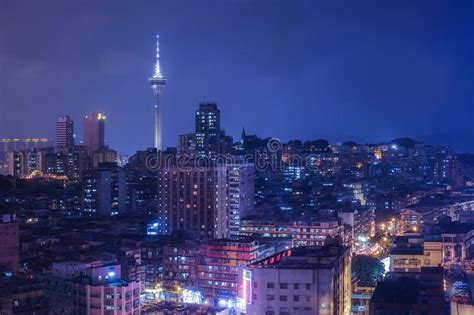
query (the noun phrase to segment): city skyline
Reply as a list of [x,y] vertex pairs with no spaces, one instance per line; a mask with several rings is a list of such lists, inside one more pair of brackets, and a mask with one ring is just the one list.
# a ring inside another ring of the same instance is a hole
[[[7,45],[0,45],[1,87],[0,104],[5,104],[10,114],[1,118],[0,134],[3,138],[44,136],[54,138],[54,118],[68,113],[77,122],[85,113],[102,112],[109,117],[106,143],[127,154],[153,145],[150,107],[153,101],[146,81],[153,73],[155,34],[161,34],[164,60],[162,67],[172,82],[163,96],[164,147],[177,145],[178,135],[192,131],[193,109],[202,101],[216,101],[222,112],[222,127],[236,139],[242,128],[263,137],[277,137],[285,141],[297,138],[304,140],[326,138],[332,141],[380,142],[406,136],[431,143],[448,143],[461,152],[474,150],[471,119],[473,115],[471,77],[472,34],[466,31],[472,23],[468,18],[469,6],[416,2],[404,5],[386,4],[374,12],[369,1],[343,11],[338,4],[302,2],[292,5],[281,3],[243,4],[236,13],[232,3],[203,6],[146,2],[135,9],[140,17],[140,24],[135,17],[120,19],[134,5],[119,1],[116,6],[57,4],[50,19],[40,28],[72,31],[68,36],[33,29],[19,23],[24,19],[33,20],[54,6],[26,3],[15,7],[4,1],[1,16],[0,40]],[[24,113],[33,111],[39,103],[42,110],[31,116]],[[83,134],[79,123],[75,135]],[[71,73],[75,80],[62,80]],[[175,27],[181,16],[185,21]],[[87,39],[93,29],[95,36]],[[42,85],[34,84],[41,78]],[[355,26],[349,29],[342,25]]]
[[474,57],[474,1],[287,0],[180,0],[69,0],[0,0],[0,239],[0,314],[175,315],[201,314],[218,315],[353,315],[398,314],[423,315],[474,315]]

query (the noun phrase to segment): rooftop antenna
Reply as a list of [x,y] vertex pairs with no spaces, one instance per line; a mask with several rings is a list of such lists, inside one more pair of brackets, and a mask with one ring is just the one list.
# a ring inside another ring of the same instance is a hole
[[156,49],[156,60],[155,69],[154,73],[153,78],[163,78],[163,74],[162,76],[159,60],[160,56],[159,51],[159,35],[156,35],[157,42]]

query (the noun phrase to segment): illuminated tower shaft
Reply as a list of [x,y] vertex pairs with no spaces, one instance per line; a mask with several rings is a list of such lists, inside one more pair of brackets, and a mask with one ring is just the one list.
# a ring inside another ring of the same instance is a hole
[[162,135],[161,114],[161,98],[165,85],[166,81],[164,79],[160,80],[155,80],[151,79],[150,82],[153,90],[154,98],[154,145],[158,150],[162,150]]
[[162,137],[161,114],[161,98],[166,84],[166,80],[161,73],[159,61],[159,37],[157,34],[157,44],[156,59],[155,70],[152,78],[148,79],[153,90],[154,100],[154,145],[158,150],[162,150]]

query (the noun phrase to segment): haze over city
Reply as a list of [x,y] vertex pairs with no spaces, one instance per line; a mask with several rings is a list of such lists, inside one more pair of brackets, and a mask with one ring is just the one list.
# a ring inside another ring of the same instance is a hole
[[474,315],[474,17],[474,1],[340,0],[180,0],[0,0],[0,315]]
[[[326,138],[332,142],[353,140],[360,143],[379,142],[407,136],[431,143],[447,143],[462,151],[474,151],[472,118],[474,114],[473,95],[473,4],[469,1],[360,1],[356,2],[338,1],[256,1],[140,1],[139,5],[133,1],[3,1],[0,6],[0,108],[9,114],[0,116],[0,137],[54,137],[54,118],[67,111],[77,122],[89,112],[102,112],[108,116],[106,142],[126,155],[153,144],[151,118],[153,101],[148,82],[153,71],[155,35],[161,35],[161,68],[168,81],[163,98],[162,118],[164,147],[176,145],[178,135],[191,131],[196,104],[202,101],[216,101],[223,112],[222,124],[230,135],[237,137],[243,128],[262,137],[273,136],[284,140]],[[81,124],[76,125],[77,140],[82,141]]]

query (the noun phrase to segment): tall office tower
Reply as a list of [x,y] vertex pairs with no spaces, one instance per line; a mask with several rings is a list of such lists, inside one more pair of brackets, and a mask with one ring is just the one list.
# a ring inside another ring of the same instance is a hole
[[97,168],[89,170],[84,176],[83,183],[83,209],[86,214],[104,216],[123,214],[126,210],[126,179],[124,170],[115,163],[104,163]]
[[220,125],[220,111],[215,103],[201,103],[198,110],[196,111],[195,122],[196,146],[197,156],[205,156],[211,158],[215,158],[220,152],[220,138],[221,134]]
[[73,122],[70,116],[66,115],[58,117],[56,128],[57,147],[69,147],[74,145],[74,133]]
[[91,154],[96,151],[97,151],[105,146],[105,121],[106,117],[100,113],[94,113],[85,117],[83,122],[84,124],[84,145],[87,149],[90,155]]
[[253,163],[246,163],[246,165],[243,160],[233,164],[228,164],[228,183],[229,217],[229,236],[238,236],[240,233],[240,220],[244,217],[254,213],[254,186],[255,168]]
[[159,61],[159,35],[157,35],[157,40],[156,59],[155,70],[152,78],[148,79],[152,88],[154,97],[154,145],[158,150],[162,150],[162,137],[161,114],[161,99],[166,83],[166,78],[162,75],[160,66]]
[[172,162],[158,169],[158,229],[161,234],[171,234],[178,231],[186,231],[197,237],[223,238],[228,236],[228,206],[227,183],[227,167],[212,165],[202,167],[195,165],[198,161],[190,161],[188,166]]

